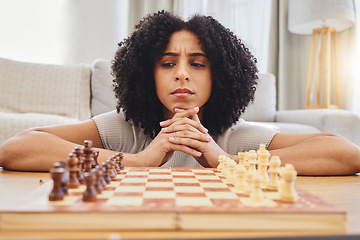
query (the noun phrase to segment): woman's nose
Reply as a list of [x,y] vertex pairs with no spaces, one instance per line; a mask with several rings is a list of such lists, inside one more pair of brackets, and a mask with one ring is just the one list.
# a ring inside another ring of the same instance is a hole
[[190,79],[187,77],[176,77],[176,81],[177,80],[183,79],[187,81]]
[[179,65],[178,63],[178,68],[176,72],[175,78],[178,82],[178,80],[182,80],[189,81],[189,75],[188,70],[186,64],[182,63],[180,63]]

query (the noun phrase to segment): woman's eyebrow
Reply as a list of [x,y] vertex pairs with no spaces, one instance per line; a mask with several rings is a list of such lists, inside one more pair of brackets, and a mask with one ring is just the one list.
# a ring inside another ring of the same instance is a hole
[[[167,56],[179,56],[179,54],[174,52],[166,52],[162,54],[161,53],[160,57]],[[195,53],[190,53],[189,56],[200,56],[207,57],[206,54],[199,52],[193,52]]]
[[189,56],[202,56],[207,58],[206,54],[200,52],[198,53],[197,52],[189,54]]
[[160,57],[167,56],[179,56],[177,53],[173,52],[166,52],[162,54],[161,53]]

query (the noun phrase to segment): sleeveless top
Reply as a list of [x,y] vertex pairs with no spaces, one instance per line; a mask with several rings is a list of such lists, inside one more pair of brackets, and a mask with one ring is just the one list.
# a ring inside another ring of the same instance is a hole
[[[143,150],[151,143],[152,139],[143,133],[143,129],[139,126],[134,126],[130,121],[126,121],[125,115],[122,111],[118,114],[115,110],[92,117],[92,119],[96,125],[104,148],[109,150],[130,153],[137,153]],[[232,155],[236,155],[240,152],[258,149],[260,144],[265,144],[267,148],[275,135],[279,132],[278,131],[261,126],[249,123],[240,118],[232,127],[224,131],[222,135],[214,137],[214,141],[226,152]],[[171,159],[162,166],[165,167],[203,167],[192,156],[179,151],[175,151]]]

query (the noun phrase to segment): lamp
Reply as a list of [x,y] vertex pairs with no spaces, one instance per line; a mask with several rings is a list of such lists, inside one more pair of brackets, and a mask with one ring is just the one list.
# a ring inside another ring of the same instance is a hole
[[[339,88],[337,66],[337,58],[336,35],[337,33],[353,26],[355,22],[354,4],[353,0],[289,0],[288,27],[290,32],[298,34],[312,34],[307,87],[306,108],[339,108]],[[312,89],[316,89],[316,104],[311,104]],[[331,104],[331,86],[334,85],[334,91],[335,104]],[[323,86],[325,89],[321,90]]]

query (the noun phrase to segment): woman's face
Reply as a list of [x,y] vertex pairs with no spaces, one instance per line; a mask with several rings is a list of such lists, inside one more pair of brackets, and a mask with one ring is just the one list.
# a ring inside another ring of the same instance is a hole
[[154,71],[154,75],[157,95],[164,108],[164,115],[165,119],[170,118],[173,116],[175,108],[186,109],[198,107],[200,108],[200,118],[202,106],[208,101],[211,94],[212,84],[211,68],[205,52],[201,48],[197,35],[187,30],[182,30],[173,33],[170,37],[168,45],[166,49],[155,64]]

